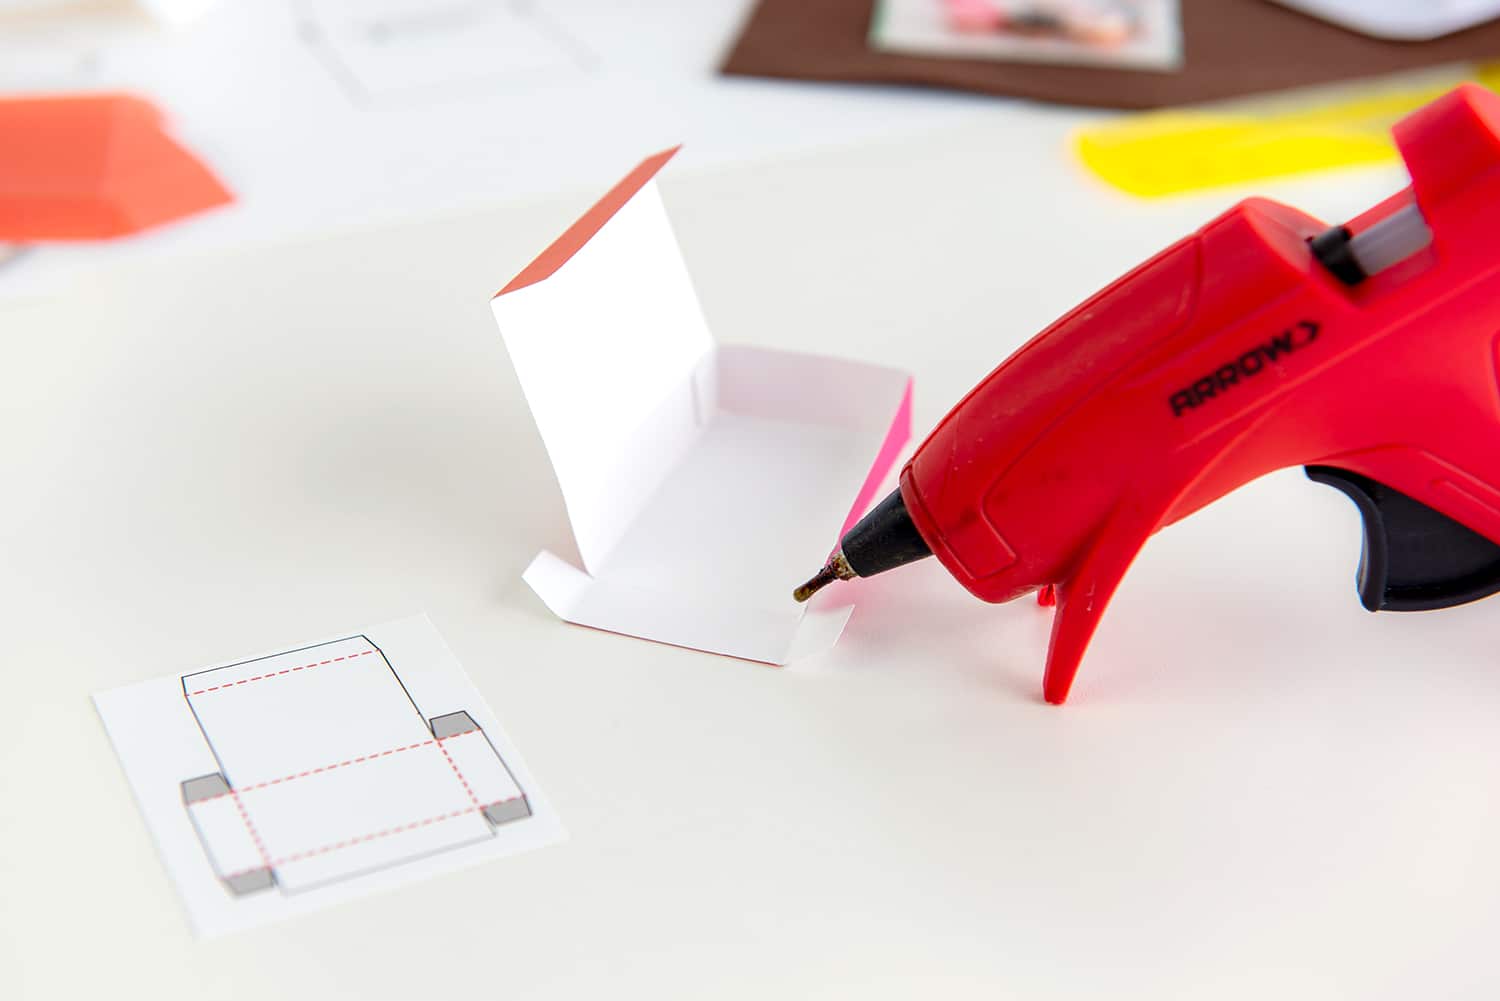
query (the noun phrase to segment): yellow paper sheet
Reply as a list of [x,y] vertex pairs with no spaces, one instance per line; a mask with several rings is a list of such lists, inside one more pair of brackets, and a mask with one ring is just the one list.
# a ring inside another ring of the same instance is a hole
[[1364,89],[1361,93],[1322,97],[1313,101],[1285,97],[1211,108],[1173,110],[1135,115],[1085,130],[1076,136],[1076,150],[1087,168],[1109,184],[1131,194],[1149,198],[1322,169],[1385,162],[1397,157],[1388,131],[1397,120],[1465,80],[1474,80],[1493,90],[1500,90],[1500,62],[1424,74],[1419,81],[1406,77]]

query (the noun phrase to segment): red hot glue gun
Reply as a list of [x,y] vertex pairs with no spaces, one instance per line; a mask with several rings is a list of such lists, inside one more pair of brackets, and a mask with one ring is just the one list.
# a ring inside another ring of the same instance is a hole
[[1001,603],[1042,588],[1058,602],[1042,686],[1048,702],[1063,703],[1100,616],[1136,554],[1152,534],[1267,472],[1294,465],[1352,497],[1364,519],[1364,550],[1357,577],[1360,599],[1369,610],[1436,610],[1500,591],[1500,231],[1500,96],[1467,84],[1399,121],[1393,135],[1410,174],[1411,185],[1343,226],[1331,227],[1297,210],[1262,198],[1245,200],[1075,308],[1001,364],[943,419],[901,472],[900,487],[850,530],[820,573],[796,592],[800,601],[831,580],[868,576],[932,553],[976,597]]

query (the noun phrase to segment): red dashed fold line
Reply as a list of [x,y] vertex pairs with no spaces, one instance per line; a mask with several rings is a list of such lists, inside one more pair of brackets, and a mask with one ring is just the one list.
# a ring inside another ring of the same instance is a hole
[[350,654],[324,660],[251,677],[228,683],[213,686],[186,693],[190,696],[194,696],[231,688],[257,681],[263,680],[343,661],[352,660],[375,653],[375,649],[368,649],[355,654]]
[[[488,807],[501,805],[524,798],[524,793],[506,799],[455,811],[337,842],[283,857],[265,864],[263,868],[274,868],[381,838],[431,825],[439,822],[482,811]],[[225,874],[222,878],[228,880],[256,871],[258,867]]]
[[445,747],[442,746],[442,742],[438,741],[439,749],[457,777],[474,808],[480,808],[479,802],[469,784]]
[[[264,781],[211,796],[196,800],[191,805],[210,802],[236,793],[243,794],[302,778],[382,758],[399,753],[441,743],[436,739],[429,739],[424,741],[358,756],[347,760]],[[443,741],[452,740],[468,734],[481,732],[478,727],[440,738]],[[451,756],[448,762],[452,765]]]
[[269,869],[273,867],[258,831],[252,823],[248,814],[235,791],[231,789],[230,793],[235,807],[255,846],[259,857],[265,868]]

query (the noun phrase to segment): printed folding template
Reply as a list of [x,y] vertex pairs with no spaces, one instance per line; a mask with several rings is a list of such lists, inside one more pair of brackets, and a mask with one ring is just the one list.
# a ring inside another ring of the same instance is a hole
[[[183,676],[184,695],[222,769],[182,781],[183,800],[220,880],[237,894],[279,885],[289,892],[415,855],[486,837],[497,824],[531,815],[526,798],[467,710],[425,719],[378,648],[361,635]],[[285,729],[289,717],[308,725]]]
[[492,309],[558,478],[583,568],[543,551],[525,571],[525,580],[556,615],[572,623],[776,665],[833,645],[851,609],[807,611],[791,599],[791,589],[870,504],[910,434],[911,378],[894,369],[809,354],[714,343],[653,179],[675,149],[645,160],[493,298]]
[[417,617],[284,652],[134,685],[94,697],[145,815],[200,932],[209,934],[250,925],[346,896],[555,840],[562,831],[492,717],[426,619]]

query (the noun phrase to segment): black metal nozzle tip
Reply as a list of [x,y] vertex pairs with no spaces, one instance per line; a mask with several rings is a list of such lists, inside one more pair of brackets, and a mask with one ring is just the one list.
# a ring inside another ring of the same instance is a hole
[[794,600],[800,603],[805,602],[815,593],[836,580],[848,580],[857,576],[844,557],[841,549],[834,553],[820,570],[808,581],[794,590],[793,594]]

